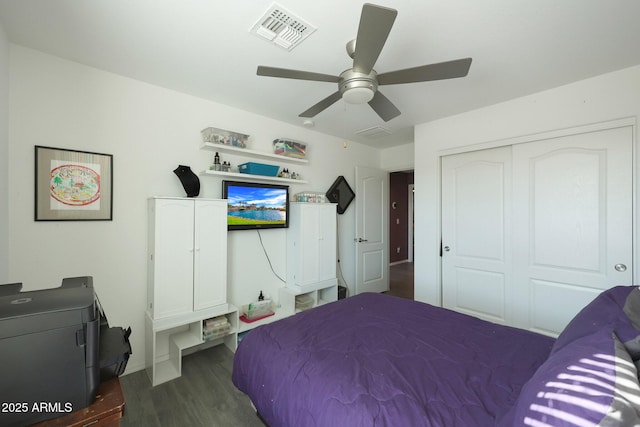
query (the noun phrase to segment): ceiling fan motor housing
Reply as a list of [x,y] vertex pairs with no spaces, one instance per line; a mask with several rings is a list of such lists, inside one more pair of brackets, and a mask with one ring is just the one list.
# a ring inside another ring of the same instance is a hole
[[377,73],[373,70],[368,74],[357,72],[352,69],[349,69],[340,74],[339,86],[339,90],[344,100],[349,103],[356,104],[360,104],[368,102],[373,98],[378,88]]

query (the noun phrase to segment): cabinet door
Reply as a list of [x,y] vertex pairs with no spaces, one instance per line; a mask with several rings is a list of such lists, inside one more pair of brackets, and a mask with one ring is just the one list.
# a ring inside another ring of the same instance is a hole
[[299,206],[299,229],[295,230],[298,249],[299,259],[297,270],[296,284],[303,285],[318,282],[320,275],[320,248],[319,241],[320,237],[319,216],[319,211],[315,205],[309,204],[303,204]]
[[226,303],[227,229],[226,223],[227,205],[226,200],[195,200],[195,235],[194,270],[194,292],[193,307],[195,311]]
[[318,251],[319,255],[318,276],[318,280],[322,281],[336,278],[336,207],[332,203],[331,205],[320,205],[318,219],[318,242],[319,246]]
[[299,216],[292,223],[290,232],[295,236],[295,246],[291,249],[296,252],[293,257],[288,257],[296,272],[294,283],[301,286],[320,282],[331,279],[335,279],[336,275],[336,209],[334,204],[298,204],[293,215]]
[[155,214],[154,247],[152,256],[153,268],[153,311],[155,319],[187,313],[191,312],[193,307],[193,234],[194,221],[193,210],[193,201],[189,200],[165,199],[157,199],[155,203]]

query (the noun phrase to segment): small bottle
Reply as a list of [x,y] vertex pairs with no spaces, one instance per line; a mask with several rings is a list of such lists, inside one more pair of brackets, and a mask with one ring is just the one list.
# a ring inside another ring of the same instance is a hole
[[264,296],[262,291],[261,290],[258,298],[258,301],[262,301],[264,300]]
[[221,170],[220,159],[219,154],[220,153],[216,152],[214,158],[214,170],[219,171]]

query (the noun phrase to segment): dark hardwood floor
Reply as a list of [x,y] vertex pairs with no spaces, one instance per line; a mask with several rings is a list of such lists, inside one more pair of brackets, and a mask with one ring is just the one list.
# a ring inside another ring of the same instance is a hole
[[[264,427],[252,407],[248,398],[233,385],[231,378],[233,363],[233,353],[222,344],[183,357],[182,377],[153,388],[145,370],[129,374],[120,378],[125,398],[125,415],[121,422],[123,426],[142,426],[175,427],[191,426],[224,427],[229,426]],[[402,263],[390,267],[390,289],[389,294],[410,299],[414,299],[413,280],[413,263]]]
[[414,262],[407,262],[393,265],[389,267],[390,289],[387,293],[393,295],[409,299],[414,299]]
[[183,357],[182,374],[180,378],[152,387],[145,370],[122,376],[120,379],[125,398],[125,414],[122,422],[122,426],[154,426],[165,427],[174,426],[178,427],[191,426],[223,427],[230,426],[264,427],[252,407],[248,398],[234,386],[231,380],[233,361],[233,353],[222,344]]

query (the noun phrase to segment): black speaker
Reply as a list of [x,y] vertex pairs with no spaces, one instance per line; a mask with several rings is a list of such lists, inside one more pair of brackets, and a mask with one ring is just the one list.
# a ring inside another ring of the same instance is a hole
[[345,176],[339,176],[334,182],[327,192],[326,195],[329,201],[337,204],[337,210],[338,214],[342,214],[345,212],[349,205],[355,197],[355,194],[344,177]]
[[195,197],[199,195],[200,187],[200,183],[199,179],[195,173],[191,170],[189,166],[179,165],[173,172],[177,175],[181,182],[187,194],[187,197]]

